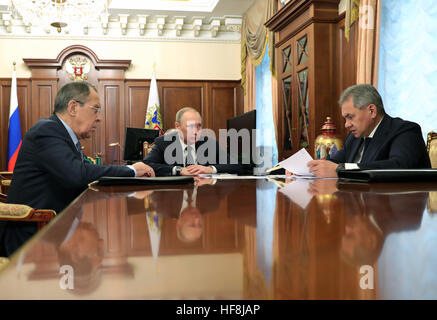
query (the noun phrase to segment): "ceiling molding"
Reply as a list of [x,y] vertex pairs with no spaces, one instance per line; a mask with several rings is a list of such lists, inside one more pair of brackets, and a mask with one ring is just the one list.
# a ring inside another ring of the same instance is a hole
[[[158,41],[184,41],[207,42],[239,42],[241,38],[242,17],[244,13],[254,0],[206,0],[168,1],[134,1],[128,2],[121,0],[112,1],[108,12],[101,15],[98,21],[91,22],[86,25],[76,26],[72,25],[62,29],[59,34],[55,28],[25,24],[20,16],[10,10],[6,0],[0,0],[0,38],[69,39],[97,40]],[[158,6],[158,2],[160,6],[154,11],[150,6]]]
[[240,41],[241,31],[242,17],[236,16],[228,16],[207,18],[199,16],[187,17],[188,16],[140,15],[119,14],[116,16],[102,16],[100,21],[91,23],[80,28],[70,27],[66,27],[59,33],[53,28],[44,28],[37,26],[25,25],[20,17],[15,17],[9,12],[3,12],[0,12],[0,37],[13,38],[39,38],[41,37],[61,39],[75,39],[79,38],[88,39],[100,38],[98,39],[136,40],[140,39],[145,40],[151,40],[155,39],[180,41],[193,40],[221,42],[222,41]]

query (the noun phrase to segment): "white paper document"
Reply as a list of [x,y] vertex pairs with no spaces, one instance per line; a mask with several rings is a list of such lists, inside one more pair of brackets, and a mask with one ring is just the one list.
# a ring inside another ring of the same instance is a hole
[[289,171],[295,175],[308,176],[314,177],[314,175],[308,170],[310,169],[307,165],[307,163],[313,159],[310,155],[306,150],[307,149],[303,148],[302,149],[290,157],[278,163],[278,165]]
[[283,188],[279,189],[279,191],[289,198],[292,201],[298,205],[303,209],[307,207],[311,200],[313,195],[308,192],[309,186],[310,181],[306,180],[296,180],[286,184]]

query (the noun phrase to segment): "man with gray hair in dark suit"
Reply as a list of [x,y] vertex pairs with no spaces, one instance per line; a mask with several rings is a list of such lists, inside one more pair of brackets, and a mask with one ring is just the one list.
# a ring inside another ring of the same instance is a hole
[[327,160],[315,160],[308,162],[311,172],[318,177],[337,177],[338,170],[359,169],[414,169],[431,167],[429,157],[427,153],[420,126],[416,123],[403,120],[399,118],[393,118],[385,112],[381,96],[373,86],[366,84],[359,84],[347,88],[343,93],[339,101],[343,118],[345,119],[345,126],[350,132],[347,137],[343,148]]
[[242,173],[242,168],[240,165],[231,163],[229,155],[220,148],[216,140],[201,134],[202,128],[202,118],[199,112],[195,109],[188,107],[180,109],[176,114],[175,130],[155,139],[155,145],[147,156],[144,162],[152,167],[158,176],[192,176],[200,174],[229,173]]
[[[100,99],[96,89],[93,85],[85,82],[75,82],[64,85],[56,95],[54,114],[49,118],[42,118],[35,125],[31,127],[25,135],[19,152],[7,198],[7,203],[22,204],[41,209],[51,209],[59,213],[87,188],[88,184],[104,176],[155,176],[152,168],[141,162],[136,163],[131,166],[118,166],[110,165],[106,166],[94,165],[84,161],[80,140],[89,138],[102,118],[101,113]],[[10,232],[5,235],[5,244],[8,255],[17,249],[18,245],[23,243],[37,231],[36,223],[16,222],[4,222],[0,224],[0,229],[8,227]],[[20,240],[14,245],[6,236],[11,233],[14,227],[20,227]]]

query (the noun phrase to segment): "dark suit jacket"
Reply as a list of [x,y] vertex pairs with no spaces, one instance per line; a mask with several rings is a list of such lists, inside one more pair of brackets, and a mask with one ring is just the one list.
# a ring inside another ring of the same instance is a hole
[[[147,156],[144,162],[154,169],[156,176],[171,176],[173,167],[176,166],[183,166],[184,163],[182,147],[177,133],[161,136],[155,139],[155,145]],[[219,158],[220,154],[220,148],[217,141],[211,140],[207,137],[203,137],[202,140],[197,141],[195,145],[196,151],[197,153],[202,145],[206,143],[215,147],[215,151],[216,153],[213,161],[205,161],[207,162],[201,164],[199,154],[203,155],[203,153],[208,160],[208,152],[204,153],[204,149],[202,147],[202,152],[198,153],[197,160],[199,164],[207,166],[212,165],[216,168],[218,173],[242,173],[242,167],[237,164],[230,164],[229,155],[226,154],[226,164],[220,164]],[[171,152],[173,159],[175,159],[175,163],[167,163],[165,160],[165,150],[169,147],[167,152]]]
[[25,204],[35,208],[44,209],[52,209],[59,213],[83,191],[87,188],[88,184],[103,176],[135,176],[132,169],[122,166],[104,166],[94,165],[82,160],[81,156],[64,126],[57,116],[53,115],[48,119],[41,119],[25,134],[17,159],[7,199],[7,203]]
[[[367,148],[366,152],[358,166],[362,169],[402,169],[431,168],[429,157],[427,153],[420,126],[413,122],[405,121],[399,118],[393,118],[386,114],[382,120]],[[331,161],[338,163],[353,163],[361,143],[361,138],[355,138],[351,132],[347,137],[343,148],[330,158]]]

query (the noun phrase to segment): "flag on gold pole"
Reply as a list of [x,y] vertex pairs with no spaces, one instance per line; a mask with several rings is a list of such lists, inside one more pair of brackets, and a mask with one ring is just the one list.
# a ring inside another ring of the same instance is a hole
[[15,67],[16,63],[14,62],[14,67],[11,86],[10,103],[9,117],[8,132],[8,139],[7,162],[7,170],[11,172],[14,170],[15,165],[22,141],[21,132],[21,128],[20,124],[18,103],[17,90],[16,70]]
[[161,135],[163,134],[161,116],[160,111],[160,107],[158,90],[157,86],[156,77],[155,64],[154,69],[150,85],[149,97],[146,111],[145,128],[148,129],[152,129],[159,130]]

